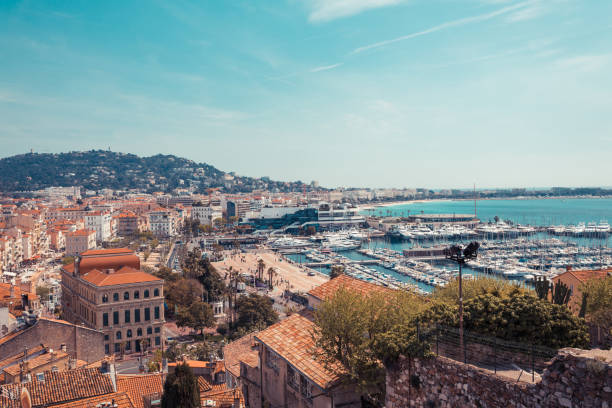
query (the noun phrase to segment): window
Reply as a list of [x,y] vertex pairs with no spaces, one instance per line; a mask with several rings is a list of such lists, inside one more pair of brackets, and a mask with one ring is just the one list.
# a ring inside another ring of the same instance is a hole
[[160,333],[160,327],[156,327],[154,330],[155,333]]
[[273,370],[278,372],[278,362],[279,358],[278,355],[271,350],[270,349],[266,349],[266,365]]
[[113,314],[113,323],[114,325],[118,325],[119,323],[119,313],[118,311],[114,311]]
[[102,303],[108,303],[108,295],[106,294],[105,293],[102,297]]
[[130,310],[125,310],[124,315],[124,322],[126,323],[130,323]]
[[126,344],[125,349],[127,350],[131,350],[131,343],[132,343],[131,341],[127,341]]
[[105,354],[108,354],[106,355],[110,354],[110,349],[109,344],[105,344]]
[[293,369],[292,367],[288,365],[287,368],[287,384],[292,388],[297,391],[299,391],[299,385],[297,373]]
[[126,333],[126,337],[129,338],[133,337],[132,336],[132,330],[130,329],[128,329]]
[[140,321],[140,309],[135,309],[134,312],[134,319],[135,323],[141,322]]
[[150,319],[150,308],[145,308],[144,311],[144,319],[145,321],[149,321]]
[[159,318],[160,320],[160,309],[157,305],[154,309],[154,319],[158,320]]
[[116,334],[116,338],[117,340],[121,340],[122,336],[122,335],[121,331],[117,331]]
[[105,327],[109,325],[109,317],[108,313],[104,313],[103,316],[103,326]]
[[156,337],[155,338],[155,345],[158,346],[160,345],[160,337],[158,336]]
[[118,293],[114,293],[113,296],[113,301],[115,302],[119,301],[119,295]]
[[124,297],[123,295],[124,300],[129,300],[130,297],[129,292],[125,291],[127,292],[124,292]]
[[147,335],[153,334],[152,333],[152,327],[148,327],[147,330]]
[[144,298],[149,298],[149,290],[147,289],[148,290],[144,290]]
[[115,353],[119,353],[120,351],[120,345],[119,343],[115,343],[114,345],[114,349]]
[[312,396],[312,387],[310,382],[302,375],[300,375],[300,384],[301,392],[302,396],[309,400],[311,400]]
[[134,294],[134,299],[139,299],[139,291],[135,291]]
[[154,296],[157,297],[159,296],[159,292],[160,293],[158,288],[154,289]]
[[109,336],[107,333],[105,336],[104,334],[104,339],[105,341],[109,341]]
[[142,328],[138,328],[137,331],[137,335],[138,337],[142,336]]

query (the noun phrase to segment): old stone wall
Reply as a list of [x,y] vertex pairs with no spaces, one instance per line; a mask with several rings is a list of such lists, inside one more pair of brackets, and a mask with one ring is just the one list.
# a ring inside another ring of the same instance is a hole
[[68,354],[78,359],[90,362],[101,360],[104,356],[104,336],[102,332],[62,321],[47,319],[39,319],[34,325],[11,335],[2,342],[0,338],[0,360],[7,358],[20,352],[26,348],[32,348],[38,345],[43,344],[53,349],[59,349],[62,344],[66,344],[66,350]]
[[574,408],[612,408],[612,352],[605,351],[596,356],[594,352],[574,349],[562,349],[552,360],[542,376],[542,380],[534,384],[528,383],[518,383],[514,380],[497,375],[488,370],[439,356],[427,359],[409,359],[402,357],[393,369],[387,370],[387,391],[386,408],[425,407],[439,408],[464,407],[495,408],[499,407]]

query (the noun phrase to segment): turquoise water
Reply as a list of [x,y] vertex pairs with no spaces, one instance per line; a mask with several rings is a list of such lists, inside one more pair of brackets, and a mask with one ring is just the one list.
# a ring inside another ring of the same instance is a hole
[[[493,220],[495,216],[505,220],[509,219],[516,223],[535,225],[562,225],[576,224],[580,222],[597,222],[605,220],[612,224],[612,199],[607,198],[603,199],[536,199],[514,200],[484,200],[476,202],[477,216],[484,222]],[[446,200],[444,201],[429,201],[385,207],[379,207],[372,210],[363,210],[362,214],[366,215],[393,216],[403,216],[420,213],[474,214],[474,201],[458,200]]]

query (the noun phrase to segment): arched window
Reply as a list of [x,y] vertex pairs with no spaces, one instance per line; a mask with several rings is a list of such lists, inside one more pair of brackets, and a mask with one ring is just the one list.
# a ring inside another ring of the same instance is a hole
[[145,290],[144,291],[144,298],[149,298],[149,290],[147,289]]
[[137,336],[142,336],[142,328],[138,328],[137,331]]
[[127,338],[131,338],[132,336],[132,330],[130,329],[128,329],[126,334]]
[[122,336],[121,331],[117,331],[116,334],[116,339],[119,340],[123,337]]
[[148,335],[152,334],[152,327],[148,327],[147,329],[147,333]]
[[119,295],[118,293],[114,293],[113,296],[113,301],[117,302],[118,300],[119,302]]
[[158,288],[154,289],[154,296],[157,297],[159,296],[159,292],[160,293]]
[[124,292],[124,300],[129,300],[130,297],[129,292],[125,291],[127,292]]
[[103,303],[107,303],[108,301],[108,295],[106,294],[105,293],[102,297],[102,301]]
[[134,299],[139,299],[139,291],[135,291],[134,294]]

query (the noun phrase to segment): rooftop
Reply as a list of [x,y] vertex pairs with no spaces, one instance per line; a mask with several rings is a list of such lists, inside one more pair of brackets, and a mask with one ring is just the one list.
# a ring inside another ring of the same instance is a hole
[[127,375],[117,376],[117,391],[127,393],[132,403],[135,408],[144,408],[144,401],[142,397],[153,394],[162,394],[163,390],[163,382],[161,374],[150,374],[146,375]]
[[323,301],[333,296],[341,287],[351,291],[357,292],[363,295],[371,293],[374,291],[379,292],[391,291],[392,290],[382,286],[371,283],[343,274],[326,282],[319,286],[314,288],[308,292],[308,294]]
[[226,345],[223,350],[223,354],[225,361],[226,370],[237,378],[240,376],[240,362],[243,361],[251,366],[257,366],[259,361],[259,355],[258,350],[253,348],[254,342],[254,338],[257,333],[250,333]]
[[93,269],[81,276],[84,280],[97,286],[112,286],[126,284],[148,282],[161,281],[162,279],[150,274],[127,266],[125,266],[120,269],[115,271],[109,272],[102,271],[98,269]]
[[333,383],[339,379],[339,374],[340,367],[338,367],[338,372],[333,372],[327,369],[322,362],[315,359],[314,354],[316,350],[312,334],[314,330],[314,323],[310,320],[301,314],[296,313],[284,320],[269,327],[265,330],[255,335],[256,339],[264,344],[285,360],[298,371],[306,376],[314,383],[322,389],[326,389]]

